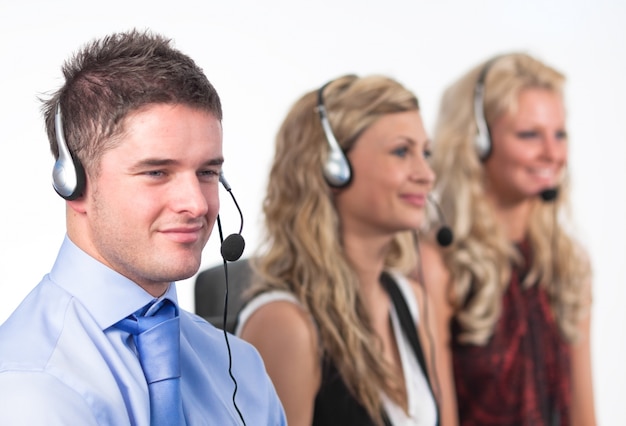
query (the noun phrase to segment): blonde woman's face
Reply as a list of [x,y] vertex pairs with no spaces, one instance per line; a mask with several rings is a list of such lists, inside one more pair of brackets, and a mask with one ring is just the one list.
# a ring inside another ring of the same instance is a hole
[[565,113],[562,98],[556,93],[543,89],[526,89],[519,93],[517,112],[505,114],[497,119],[490,127],[493,151],[485,163],[488,193],[501,203],[515,203],[534,197],[543,190],[556,186],[567,159],[567,135],[565,127]]
[[352,167],[353,179],[350,185],[336,194],[336,203],[344,232],[374,235],[392,234],[399,231],[418,228],[423,221],[427,195],[432,186],[435,176],[427,161],[430,144],[418,110],[384,115],[376,121],[362,134],[348,154]]

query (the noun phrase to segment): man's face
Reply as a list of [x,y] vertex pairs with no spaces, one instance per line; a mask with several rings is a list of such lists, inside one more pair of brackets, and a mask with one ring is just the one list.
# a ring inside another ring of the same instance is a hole
[[125,119],[124,128],[119,144],[104,153],[95,176],[89,176],[86,194],[72,209],[79,213],[82,232],[70,237],[82,248],[98,260],[130,279],[155,296],[162,294],[170,282],[187,278],[196,273],[200,265],[202,250],[208,239],[219,210],[219,173],[223,162],[221,122],[210,113],[181,105],[155,104],[130,115]]

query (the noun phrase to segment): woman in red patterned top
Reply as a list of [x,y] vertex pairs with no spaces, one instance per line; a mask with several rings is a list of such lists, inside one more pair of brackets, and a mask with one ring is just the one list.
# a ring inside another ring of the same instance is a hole
[[434,141],[432,165],[438,177],[436,191],[443,214],[454,234],[453,243],[444,249],[428,238],[422,248],[425,281],[439,317],[439,336],[448,350],[438,354],[438,361],[449,367],[455,383],[459,424],[467,425],[595,425],[590,354],[591,270],[585,251],[568,232],[567,213],[569,184],[566,167],[568,146],[563,95],[564,75],[527,54],[507,54],[489,60],[474,68],[447,89],[443,96]]

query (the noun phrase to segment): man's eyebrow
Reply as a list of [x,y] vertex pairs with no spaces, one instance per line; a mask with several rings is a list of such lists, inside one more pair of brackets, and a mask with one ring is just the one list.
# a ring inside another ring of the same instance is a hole
[[210,160],[204,163],[205,165],[212,166],[216,165],[220,166],[224,163],[224,159],[223,157],[219,157]]
[[[134,169],[139,169],[147,167],[159,167],[175,165],[179,163],[177,160],[164,158],[146,158],[135,163],[132,167]],[[208,160],[201,165],[204,166],[218,166],[222,165],[224,161],[223,157],[219,157]]]

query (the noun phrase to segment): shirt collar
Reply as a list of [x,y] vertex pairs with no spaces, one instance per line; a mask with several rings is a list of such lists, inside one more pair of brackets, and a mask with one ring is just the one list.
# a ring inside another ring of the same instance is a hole
[[[73,243],[66,234],[55,263],[50,273],[50,277],[53,282],[63,288],[83,304],[103,330],[118,322],[147,304],[156,300],[158,300],[132,281],[93,258]],[[170,300],[177,306],[176,284],[172,282],[165,294],[158,299],[166,298]]]

